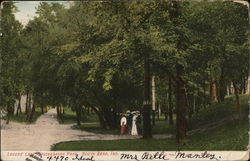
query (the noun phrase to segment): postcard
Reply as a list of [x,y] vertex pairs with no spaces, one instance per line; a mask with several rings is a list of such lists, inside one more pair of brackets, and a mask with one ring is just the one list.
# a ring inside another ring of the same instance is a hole
[[249,1],[177,1],[133,1],[1,1],[0,39],[1,37],[0,72],[1,155],[1,161],[119,161],[123,160],[146,161],[164,161],[168,160],[179,161],[228,161],[249,160],[250,148],[249,130],[250,108],[250,38],[249,34],[250,14]]

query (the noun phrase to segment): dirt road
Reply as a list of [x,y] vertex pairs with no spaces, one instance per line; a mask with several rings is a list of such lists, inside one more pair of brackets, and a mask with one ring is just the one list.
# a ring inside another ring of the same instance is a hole
[[[74,124],[68,124],[64,125],[58,123],[56,116],[56,110],[51,108],[48,112],[39,117],[37,121],[33,124],[23,124],[19,123],[11,122],[7,125],[3,125],[3,127],[1,130],[1,150],[34,150],[45,151],[50,150],[51,146],[56,143],[64,141],[83,140],[103,140],[126,139],[133,139],[140,138],[140,136],[122,135],[111,135],[97,134],[85,131],[75,130],[70,127]],[[165,138],[171,136],[162,135],[158,135],[157,138]]]

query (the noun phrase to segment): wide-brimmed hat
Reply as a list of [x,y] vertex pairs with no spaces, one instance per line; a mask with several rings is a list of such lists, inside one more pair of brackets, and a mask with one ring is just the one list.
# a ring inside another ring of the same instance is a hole
[[132,111],[131,114],[135,115],[136,113],[136,111]]

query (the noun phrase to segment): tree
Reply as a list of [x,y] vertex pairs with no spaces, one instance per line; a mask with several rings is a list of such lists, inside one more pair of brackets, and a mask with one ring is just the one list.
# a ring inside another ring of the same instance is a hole
[[16,10],[16,6],[15,8],[14,2],[5,2],[7,3],[3,3],[2,14],[2,25],[1,48],[1,71],[0,84],[1,84],[0,97],[1,101],[0,106],[5,108],[7,111],[7,123],[9,122],[10,118],[14,113],[14,107],[15,101],[18,97],[21,90],[21,81],[20,83],[18,79],[19,77],[19,73],[18,75],[20,63],[18,53],[18,49],[20,45],[19,41],[20,39],[20,31],[22,27],[20,23],[16,20],[15,21],[14,13]]

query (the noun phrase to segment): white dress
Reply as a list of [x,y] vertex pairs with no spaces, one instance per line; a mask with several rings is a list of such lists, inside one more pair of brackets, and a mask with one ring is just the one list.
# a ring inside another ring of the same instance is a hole
[[136,122],[137,115],[134,115],[132,119],[132,126],[131,135],[138,135],[137,129]]
[[125,126],[127,124],[127,120],[126,117],[123,116],[121,119],[120,123],[122,127],[123,122]]

